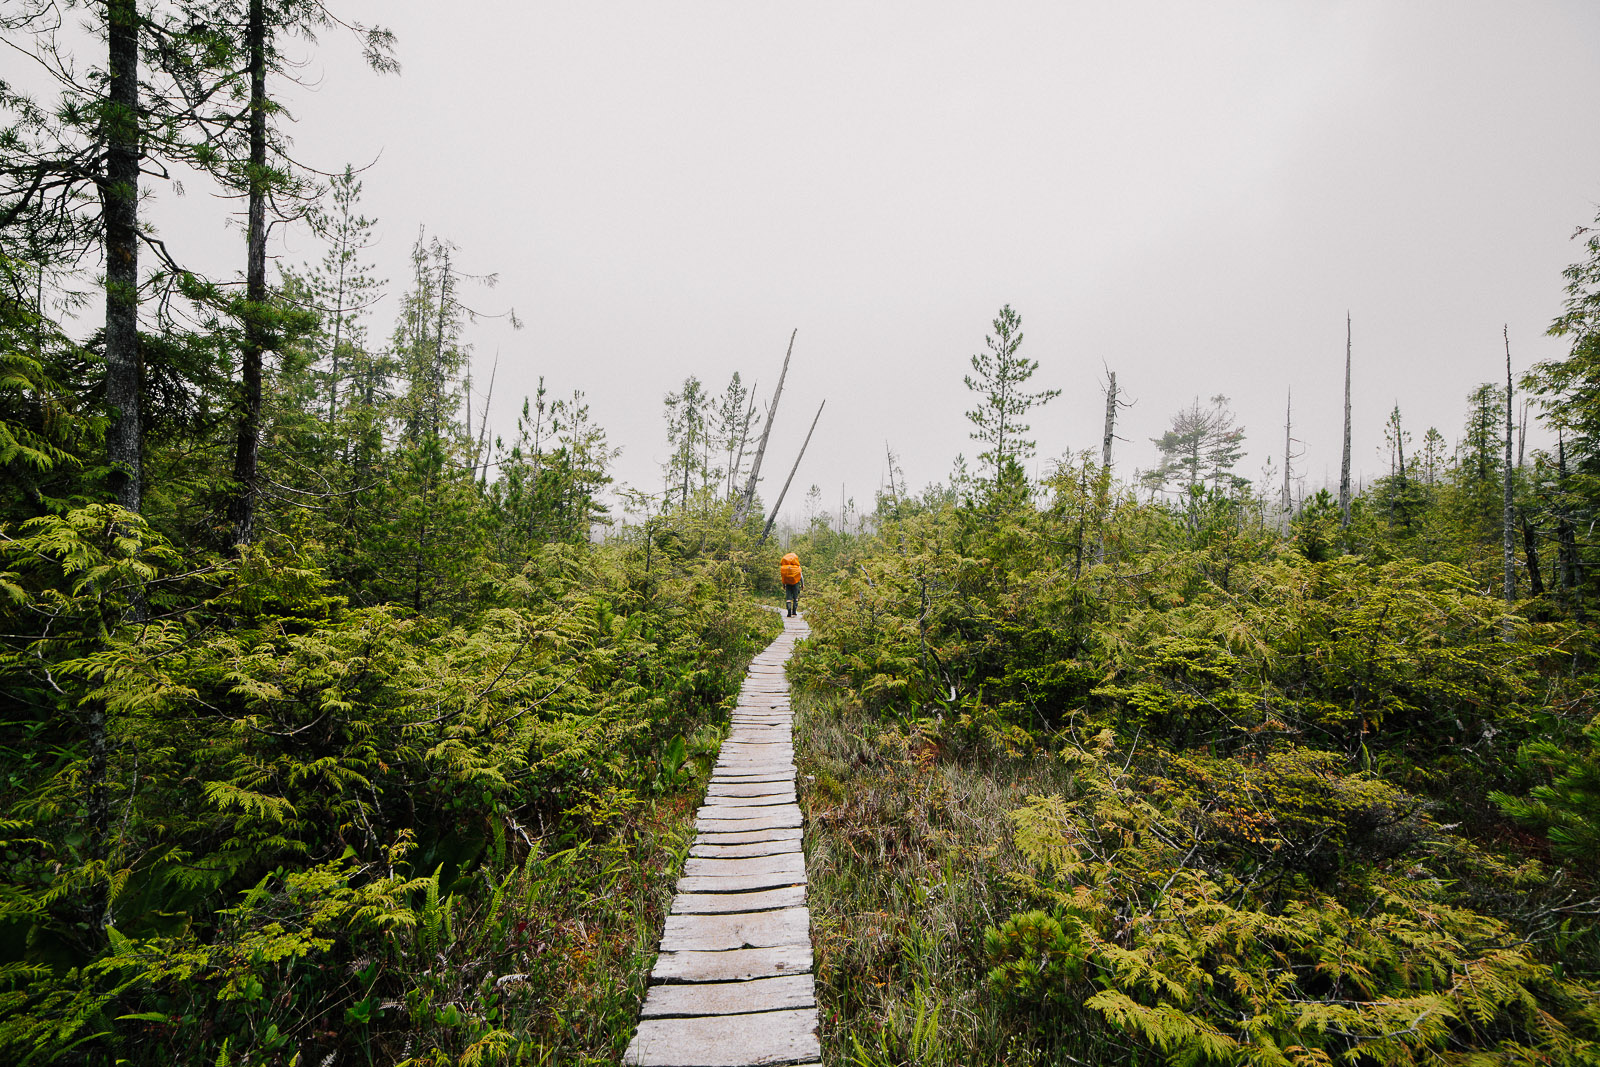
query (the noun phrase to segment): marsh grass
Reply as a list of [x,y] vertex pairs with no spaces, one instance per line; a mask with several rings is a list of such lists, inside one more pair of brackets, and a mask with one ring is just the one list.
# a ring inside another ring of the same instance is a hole
[[[1069,1065],[1101,1060],[1108,1044],[1127,1044],[1096,1015],[1075,1007],[1020,1013],[1003,1005],[988,989],[982,936],[986,928],[1001,923],[1022,903],[1006,876],[1026,869],[1013,843],[1009,814],[1033,794],[1060,793],[1070,789],[1070,769],[1048,756],[952,749],[939,738],[935,722],[887,722],[826,696],[803,692],[795,698],[800,801],[808,817],[806,844],[824,1059],[828,1064],[858,1067],[945,1064]],[[1137,1063],[1137,1049],[1121,1047],[1118,1057]]]

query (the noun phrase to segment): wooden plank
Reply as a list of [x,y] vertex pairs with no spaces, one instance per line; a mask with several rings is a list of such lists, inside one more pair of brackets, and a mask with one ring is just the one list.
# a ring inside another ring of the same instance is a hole
[[757,796],[736,796],[708,795],[705,803],[699,810],[699,814],[717,817],[714,812],[723,811],[758,811],[774,807],[796,805],[797,799],[795,792],[791,790],[781,794]]
[[641,1014],[645,1018],[705,1015],[728,1015],[816,1007],[813,976],[803,974],[735,982],[650,986]]
[[807,973],[812,970],[813,958],[810,946],[782,946],[773,948],[745,949],[711,952],[665,952],[660,954],[652,971],[652,981],[678,983],[685,982],[732,981]]
[[721,877],[783,873],[788,874],[805,873],[805,860],[802,852],[792,852],[755,857],[735,858],[690,857],[685,863],[683,875]]
[[821,1047],[817,1036],[818,1018],[815,1007],[744,1015],[651,1019],[643,1021],[622,1062],[630,1067],[775,1067],[819,1060]]
[[810,945],[810,915],[804,905],[788,908],[738,913],[671,915],[666,919],[660,951],[710,951],[802,945]]
[[801,853],[803,844],[798,840],[767,840],[737,844],[714,844],[698,841],[692,844],[689,853],[690,857],[711,858],[740,858],[787,853]]
[[696,844],[723,845],[781,841],[801,841],[803,831],[798,827],[776,827],[764,830],[744,831],[706,831],[699,834],[696,840]]
[[671,913],[685,915],[756,911],[799,906],[805,903],[806,891],[805,886],[784,886],[771,889],[730,893],[679,893],[673,899]]
[[674,891],[681,894],[704,893],[734,893],[807,884],[807,879],[803,868],[797,870],[789,869],[735,876],[687,875],[679,878]]
[[789,793],[794,791],[792,783],[783,782],[777,783],[727,783],[714,781],[708,784],[707,796],[748,797],[756,797]]
[[698,830],[712,832],[738,832],[754,830],[785,828],[799,828],[802,824],[802,812],[796,807],[778,807],[767,814],[736,818],[697,816],[695,824]]

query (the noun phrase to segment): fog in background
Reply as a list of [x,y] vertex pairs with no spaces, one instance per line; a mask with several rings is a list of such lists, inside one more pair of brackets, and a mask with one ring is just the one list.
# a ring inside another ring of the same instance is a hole
[[[973,457],[962,379],[1002,303],[1022,314],[1025,354],[1041,364],[1030,386],[1064,393],[1032,417],[1039,473],[1064,453],[1099,446],[1106,367],[1135,405],[1124,413],[1114,460],[1123,479],[1155,464],[1153,439],[1192,398],[1226,394],[1248,433],[1247,478],[1281,462],[1285,397],[1291,388],[1307,490],[1338,479],[1346,311],[1354,319],[1355,467],[1369,477],[1388,470],[1381,427],[1397,401],[1417,443],[1430,424],[1456,442],[1470,388],[1504,376],[1503,323],[1518,372],[1567,348],[1543,333],[1561,306],[1564,267],[1581,256],[1571,232],[1594,218],[1600,194],[1600,5],[1573,3],[1437,3],[583,4],[331,0],[338,15],[394,29],[401,75],[374,76],[340,31],[304,46],[306,87],[287,93],[297,158],[330,171],[365,166],[363,212],[380,220],[379,272],[391,285],[368,323],[374,344],[389,336],[418,225],[457,244],[463,271],[499,273],[499,287],[464,294],[481,311],[515,309],[524,329],[488,318],[469,328],[479,405],[498,351],[491,429],[508,437],[540,374],[557,397],[580,388],[621,454],[617,479],[656,491],[667,453],[662,397],[693,373],[715,394],[736,369],[769,397],[791,329],[800,331],[763,479],[770,505],[821,399],[828,404],[784,510],[797,517],[812,483],[831,512],[843,492],[869,511],[892,445],[913,488],[947,477],[957,452]],[[230,207],[194,185],[178,200],[154,184],[150,214],[179,255],[224,274],[243,267],[242,237],[216,223]],[[287,230],[273,249],[283,264],[314,260],[322,251],[304,230]]]

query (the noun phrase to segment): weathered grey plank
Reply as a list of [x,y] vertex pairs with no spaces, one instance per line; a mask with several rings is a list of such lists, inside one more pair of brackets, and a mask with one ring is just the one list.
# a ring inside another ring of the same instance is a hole
[[800,851],[743,858],[691,857],[685,863],[684,876],[732,877],[738,876],[781,873],[788,874],[805,873],[805,857]]
[[745,893],[679,893],[672,898],[672,914],[677,915],[727,915],[732,912],[760,912],[805,904],[805,886],[778,886],[772,889],[751,889]]
[[744,858],[785,853],[801,853],[803,844],[798,840],[773,840],[734,844],[710,844],[703,841],[697,841],[691,845],[689,856],[701,858]]
[[622,1062],[633,1067],[774,1067],[818,1060],[821,1047],[817,1036],[818,1016],[815,1007],[743,1015],[653,1019],[643,1021]]
[[664,985],[650,986],[641,1014],[643,1018],[706,1015],[727,1015],[814,1007],[816,1002],[812,975],[804,974],[736,982]]
[[812,971],[813,959],[810,946],[781,946],[772,948],[744,949],[710,952],[689,951],[660,953],[651,974],[655,982],[685,982],[730,981],[806,973]]
[[775,1067],[817,1060],[821,1053],[817,1034],[818,1016],[814,1007],[747,1015],[654,1019],[644,1020],[622,1061],[631,1067]]
[[[708,796],[705,803],[699,810],[699,814],[709,817],[719,817],[716,812],[759,812],[776,807],[797,805],[796,794],[791,791],[783,794],[758,796]],[[739,817],[731,814],[725,817]]]
[[797,806],[792,808],[779,807],[766,814],[755,816],[735,818],[697,816],[695,824],[698,830],[716,832],[736,832],[752,830],[783,828],[796,828],[802,826],[802,814]]
[[807,889],[803,886],[795,885],[755,891],[727,893],[679,893],[673,898],[672,915],[713,914],[765,910],[798,906],[805,903]]
[[798,827],[776,827],[763,830],[739,831],[702,831],[697,837],[697,843],[711,845],[745,844],[758,842],[797,841],[802,840],[802,830]]
[[679,878],[674,891],[680,894],[717,893],[734,893],[807,884],[807,878],[803,868],[797,871],[791,868],[734,876],[702,875],[687,875]]
[[660,951],[713,951],[750,948],[766,948],[790,945],[810,945],[809,912],[803,905],[789,908],[739,913],[669,915],[666,920]]
[[748,797],[758,797],[794,792],[793,782],[764,783],[760,782],[727,782],[714,780],[707,785],[707,796]]

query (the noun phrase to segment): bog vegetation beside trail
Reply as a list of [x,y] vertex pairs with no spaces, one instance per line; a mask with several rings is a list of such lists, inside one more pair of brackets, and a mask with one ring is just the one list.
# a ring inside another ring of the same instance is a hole
[[[793,659],[825,1051],[831,1064],[1593,1064],[1600,1060],[1600,726],[1596,713],[1596,525],[1600,513],[1600,239],[1588,234],[1553,331],[1572,340],[1571,356],[1516,376],[1488,367],[1457,428],[1408,428],[1398,405],[1387,420],[1389,472],[1361,489],[1298,491],[1293,447],[1258,485],[1237,473],[1246,431],[1221,394],[1178,411],[1149,456],[1115,453],[1116,375],[1095,451],[1061,457],[1031,482],[1028,420],[1057,394],[1032,388],[1020,313],[1002,307],[967,379],[974,452],[941,484],[913,492],[896,476],[869,506],[827,514],[813,485],[806,528],[766,539],[785,456],[758,472],[785,371],[764,417],[739,374],[716,393],[692,373],[665,400],[661,486],[613,486],[615,452],[579,390],[528,396],[515,429],[487,426],[495,370],[471,359],[472,323],[493,306],[471,250],[419,233],[402,283],[375,277],[357,173],[323,177],[293,162],[275,93],[296,68],[277,44],[350,28],[380,74],[394,67],[387,34],[336,23],[323,4],[116,3],[96,7],[95,54],[64,65],[48,100],[0,83],[0,960],[0,1063],[248,1066],[614,1063],[628,1043],[694,807],[748,659],[778,631],[778,557],[799,552],[812,634]],[[245,214],[239,278],[203,278],[139,214],[178,172],[201,175]],[[59,42],[36,4],[0,22],[8,41],[49,59]],[[319,253],[269,272],[268,237],[296,226]],[[1553,431],[1553,450],[1512,449],[1519,398]]]
[[[1221,402],[1180,412],[1159,447],[1169,458],[1135,491],[1089,453],[1065,459],[1040,486],[1022,478],[1027,412],[1051,397],[1023,391],[1035,365],[1015,353],[1015,316],[1004,309],[989,340],[1000,388],[980,389],[972,416],[986,474],[917,495],[886,493],[872,534],[853,538],[814,528],[811,553],[830,554],[832,582],[808,599],[812,632],[789,668],[807,696],[798,726],[825,1044],[837,1061],[869,1067],[962,1063],[1583,1064],[1600,1059],[1600,769],[1592,525],[1597,509],[1595,359],[1600,347],[1600,239],[1569,275],[1567,312],[1554,327],[1574,340],[1571,359],[1537,368],[1523,379],[1558,432],[1558,451],[1513,459],[1508,383],[1474,390],[1456,448],[1411,450],[1398,410],[1390,418],[1392,470],[1342,507],[1327,489],[1289,506],[1233,474],[1241,433]],[[996,429],[1006,396],[1012,398],[1009,452]]]

